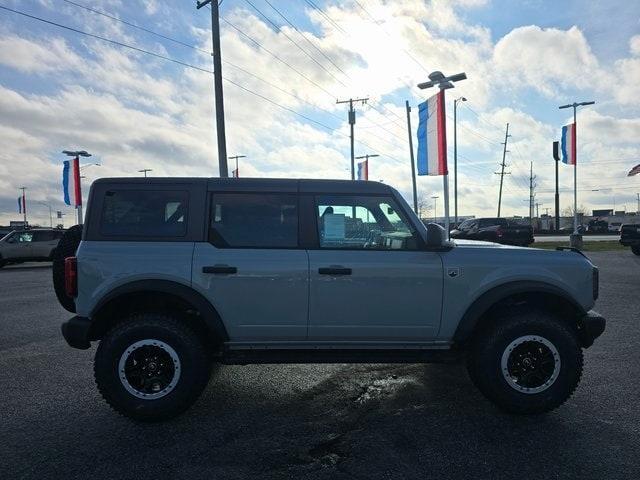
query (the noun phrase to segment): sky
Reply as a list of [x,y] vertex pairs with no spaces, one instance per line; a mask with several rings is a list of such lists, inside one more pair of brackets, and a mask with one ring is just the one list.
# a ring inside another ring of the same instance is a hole
[[[453,172],[453,101],[459,97],[457,113],[459,215],[496,216],[505,127],[510,124],[501,215],[529,216],[529,172],[533,161],[535,199],[541,213],[553,213],[555,176],[551,142],[559,139],[561,127],[572,120],[571,109],[559,110],[558,105],[590,100],[597,104],[578,109],[578,203],[588,211],[599,208],[636,211],[640,177],[625,176],[640,160],[640,3],[627,1],[463,0],[223,0],[221,7],[222,68],[228,155],[247,155],[239,163],[241,177],[350,178],[350,148],[346,106],[335,101],[368,96],[367,104],[356,104],[355,153],[381,155],[370,160],[369,177],[396,187],[411,202],[411,179],[405,101],[411,105],[413,144],[417,150],[418,104],[436,92],[416,88],[434,69],[449,74],[465,71],[468,78],[446,92],[449,169]],[[210,13],[187,0],[0,0],[2,6],[83,32],[72,31],[0,8],[0,224],[22,219],[17,210],[18,187],[26,186],[29,223],[47,225],[50,206],[65,213],[65,226],[73,225],[74,210],[62,202],[62,150],[86,150],[94,155],[87,162],[101,165],[83,168],[83,194],[97,177],[139,176],[138,170],[149,167],[151,176],[218,176],[218,167],[213,96]],[[432,196],[439,196],[437,215],[442,215],[442,177],[417,177],[418,193],[426,215],[434,215]],[[572,205],[573,166],[560,165],[561,210]],[[108,42],[96,36],[140,49],[136,50]]]

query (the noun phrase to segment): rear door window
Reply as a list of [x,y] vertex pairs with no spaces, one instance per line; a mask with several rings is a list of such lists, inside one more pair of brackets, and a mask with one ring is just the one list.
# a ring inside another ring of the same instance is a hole
[[188,191],[136,190],[110,190],[105,193],[100,226],[101,234],[107,236],[164,237],[185,237],[187,226],[188,202]]
[[34,236],[33,241],[36,242],[48,242],[54,240],[54,232],[52,231],[36,231],[35,233],[34,231]]
[[215,193],[212,198],[209,228],[209,240],[215,246],[221,248],[298,248],[298,196],[294,194],[260,193]]

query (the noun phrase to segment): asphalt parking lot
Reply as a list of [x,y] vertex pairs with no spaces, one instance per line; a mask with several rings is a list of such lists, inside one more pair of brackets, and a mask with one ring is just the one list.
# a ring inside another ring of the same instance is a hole
[[544,416],[520,417],[500,413],[473,388],[463,367],[436,365],[358,365],[228,366],[220,368],[197,404],[182,417],[163,424],[136,424],[112,412],[99,396],[92,379],[93,350],[81,351],[68,348],[59,333],[59,324],[70,316],[56,303],[47,266],[16,266],[0,270],[0,478],[94,478],[185,478],[301,478],[324,479],[431,478],[490,479],[513,478],[640,479],[640,258],[627,251],[590,253],[601,270],[601,295],[596,308],[609,320],[606,332],[586,353],[583,380],[574,396],[561,408]]

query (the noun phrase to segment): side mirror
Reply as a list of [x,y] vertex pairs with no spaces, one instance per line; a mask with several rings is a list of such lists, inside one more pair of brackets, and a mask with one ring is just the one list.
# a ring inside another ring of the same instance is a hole
[[441,226],[437,224],[433,223],[429,223],[426,225],[427,231],[427,247],[442,247],[446,240],[446,234],[445,229]]

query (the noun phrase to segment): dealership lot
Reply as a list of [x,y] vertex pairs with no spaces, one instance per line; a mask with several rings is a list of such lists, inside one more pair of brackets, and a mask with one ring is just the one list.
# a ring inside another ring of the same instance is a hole
[[56,302],[47,265],[14,266],[0,270],[0,406],[2,413],[0,444],[0,478],[478,478],[640,478],[640,353],[640,258],[627,251],[595,252],[589,255],[601,270],[601,295],[596,308],[608,319],[607,330],[585,354],[585,370],[581,385],[570,402],[551,414],[535,417],[516,417],[500,413],[472,387],[463,367],[436,365],[355,365],[223,366],[213,377],[204,395],[186,415],[164,424],[136,424],[113,413],[98,395],[92,376],[93,349],[81,352],[67,347],[59,333],[59,324],[70,316]]

